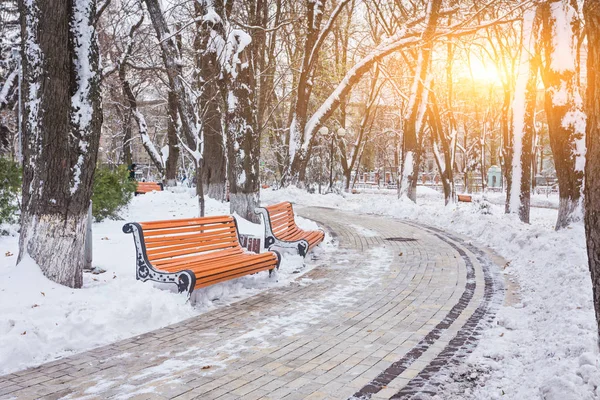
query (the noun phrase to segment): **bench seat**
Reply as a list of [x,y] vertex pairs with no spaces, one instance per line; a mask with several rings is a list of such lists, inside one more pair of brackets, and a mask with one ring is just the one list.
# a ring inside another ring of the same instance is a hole
[[289,202],[283,202],[265,207],[259,207],[255,209],[255,213],[261,215],[263,219],[265,228],[265,248],[270,249],[274,247],[279,248],[284,248],[295,249],[301,256],[305,257],[308,252],[319,244],[324,240],[325,235],[322,230],[307,231],[300,228],[296,225],[292,204]]
[[186,291],[190,294],[195,289],[262,271],[270,271],[279,266],[280,256],[276,251],[270,251],[258,254],[248,252],[239,244],[237,225],[233,216],[216,216],[210,217],[126,224],[123,228],[124,233],[133,233],[136,250],[136,279],[144,281],[149,280],[176,284],[181,292]]
[[136,189],[135,194],[143,194],[154,191],[162,191],[164,186],[160,183],[154,182],[137,182],[137,186]]

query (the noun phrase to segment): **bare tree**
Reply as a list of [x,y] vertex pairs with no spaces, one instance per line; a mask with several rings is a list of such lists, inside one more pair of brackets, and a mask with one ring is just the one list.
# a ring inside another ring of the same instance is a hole
[[[216,20],[212,20],[207,12],[209,2],[195,1],[194,8],[196,19],[196,30],[194,40],[194,52],[196,68],[196,83],[199,92],[198,99],[198,107],[203,122],[202,127],[204,140],[203,165],[203,184],[206,188],[206,193],[210,197],[221,201],[225,200],[227,175],[226,162],[226,155],[223,120],[222,116],[224,104],[224,93],[219,91],[220,68],[219,61],[211,31],[218,31],[218,38],[224,37],[224,25]],[[222,2],[217,2],[214,8],[223,8]]]
[[519,70],[512,107],[512,148],[511,183],[507,190],[507,209],[509,213],[517,213],[522,222],[529,222],[532,173],[533,145],[535,132],[535,120],[538,74],[540,65],[539,44],[541,21],[538,8],[527,10],[523,17],[523,22],[521,54]]
[[81,287],[87,219],[102,121],[98,48],[94,24],[96,16],[96,2],[88,0],[21,1],[19,5],[21,16],[21,28],[25,35],[21,46],[23,108],[22,129],[24,142],[23,192],[19,262],[31,257],[40,267],[43,273],[53,281],[72,287]]
[[585,224],[588,258],[593,291],[593,299],[598,329],[600,335],[600,76],[598,72],[600,68],[600,3],[593,1],[586,1],[583,9],[586,25],[588,44],[586,113],[588,117],[588,123],[586,129],[586,139],[587,153],[585,169],[586,182],[584,191],[585,199]]
[[541,5],[543,24],[544,63],[542,76],[546,88],[545,95],[545,105],[550,139],[558,181],[560,199],[556,230],[563,228],[581,217],[584,166],[585,162],[585,123],[586,117],[583,111],[583,100],[580,94],[578,74],[578,51],[580,32],[577,2],[568,0],[553,0]]
[[173,105],[176,105],[180,130],[183,137],[180,141],[183,146],[192,156],[196,164],[196,191],[199,202],[200,216],[204,216],[205,210],[204,194],[202,181],[203,148],[204,140],[194,99],[190,92],[188,83],[184,79],[180,63],[182,59],[181,50],[177,44],[175,35],[171,34],[158,0],[144,0],[159,42],[163,61],[168,78],[170,89],[173,93]]

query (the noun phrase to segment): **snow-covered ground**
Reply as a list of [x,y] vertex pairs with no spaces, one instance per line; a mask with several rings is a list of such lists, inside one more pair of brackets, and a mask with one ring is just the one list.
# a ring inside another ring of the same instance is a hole
[[[177,294],[174,287],[156,285],[135,280],[135,257],[133,239],[121,231],[124,222],[197,217],[197,199],[188,191],[178,193],[156,192],[134,198],[127,209],[121,213],[123,221],[108,220],[93,225],[94,266],[107,270],[102,275],[84,274],[84,289],[75,290],[55,284],[45,278],[32,260],[27,260],[15,267],[18,250],[18,234],[12,226],[12,236],[0,236],[0,375],[123,339],[165,326],[245,298],[272,287],[286,285],[315,266],[307,259],[305,266],[301,257],[293,255],[285,255],[279,270],[270,279],[267,272],[244,277],[198,290],[193,293],[192,302],[187,302],[186,296]],[[207,215],[229,214],[229,205],[207,199]],[[241,232],[251,234],[262,227],[241,220],[239,224]],[[314,229],[318,226],[313,222],[298,217],[300,227]],[[331,241],[329,236],[316,252],[331,250]]]
[[[520,286],[520,303],[501,307],[497,317],[497,325],[485,333],[479,345],[468,359],[468,366],[457,371],[455,377],[466,375],[472,381],[452,384],[441,398],[509,399],[583,400],[600,398],[600,369],[590,276],[588,268],[583,223],[558,232],[554,230],[557,211],[552,209],[532,208],[530,225],[521,223],[516,216],[504,214],[504,206],[491,203],[476,195],[474,203],[461,203],[444,207],[441,194],[431,189],[418,187],[418,205],[379,194],[311,195],[302,190],[293,188],[277,191],[264,191],[261,198],[268,203],[287,199],[299,204],[330,207],[360,212],[386,215],[413,220],[468,236],[478,243],[493,249],[510,262],[503,272]],[[502,195],[491,194],[491,201],[502,203]],[[488,371],[484,374],[473,373],[481,370]],[[550,195],[548,203],[554,202]]]
[[[418,205],[383,194],[311,194],[291,187],[285,190],[264,190],[261,195],[265,204],[286,200],[302,205],[324,206],[365,213],[373,213],[409,219],[459,233],[472,238],[474,242],[493,248],[509,262],[503,272],[520,286],[520,302],[500,308],[495,326],[484,333],[479,345],[462,368],[452,376],[470,380],[448,384],[442,398],[567,400],[600,398],[600,375],[590,278],[587,265],[583,224],[558,232],[553,231],[557,210],[533,208],[530,226],[503,212],[501,195],[475,196],[476,202],[444,206],[441,194],[430,189],[419,188]],[[30,260],[15,268],[18,236],[0,237],[0,374],[9,372],[108,343],[167,325],[252,295],[268,288],[288,283],[310,269],[310,261],[305,268],[298,256],[287,256],[275,278],[269,279],[266,273],[243,278],[196,291],[192,305],[182,295],[135,280],[133,239],[120,231],[124,222],[196,216],[197,202],[190,194],[162,192],[136,197],[122,215],[125,221],[107,221],[94,225],[94,265],[108,271],[100,275],[85,274],[84,289],[74,290],[56,285],[45,279]],[[208,200],[207,214],[223,214],[228,212],[228,205]],[[300,219],[299,223],[306,227],[315,227],[315,223]],[[257,228],[247,224],[240,224],[241,228],[250,231]],[[321,251],[330,251],[332,245],[327,242]],[[556,199],[548,197],[548,205],[556,204]],[[370,231],[364,230],[362,234],[369,237]]]

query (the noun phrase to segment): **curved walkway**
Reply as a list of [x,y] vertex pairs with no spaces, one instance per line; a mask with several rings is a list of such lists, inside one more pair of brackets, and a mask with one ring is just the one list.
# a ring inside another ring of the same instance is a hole
[[339,242],[339,247],[332,253],[317,252],[316,267],[289,286],[271,289],[253,297],[162,329],[0,378],[0,398],[145,399],[328,399],[411,398],[416,394],[435,394],[446,369],[460,362],[472,349],[482,328],[493,319],[496,307],[503,301],[503,284],[492,255],[473,246],[465,240],[432,228],[382,217],[311,207],[297,210],[299,214],[325,225]]

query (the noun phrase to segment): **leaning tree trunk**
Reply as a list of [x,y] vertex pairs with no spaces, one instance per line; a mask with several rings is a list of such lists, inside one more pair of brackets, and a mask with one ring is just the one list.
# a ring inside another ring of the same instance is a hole
[[[544,67],[545,99],[545,108],[548,121],[549,135],[558,182],[560,199],[556,230],[564,228],[574,221],[580,220],[582,213],[581,206],[583,183],[583,172],[585,161],[585,115],[583,111],[583,103],[579,90],[577,72],[577,46],[579,31],[577,10],[566,0],[551,1],[542,7],[544,20],[543,39],[546,63]],[[557,48],[557,44],[566,44],[567,51]]]
[[[170,89],[173,93],[173,101],[176,106],[180,130],[183,137],[179,143],[187,142],[186,149],[194,159],[197,172],[202,170],[203,139],[197,114],[197,110],[183,78],[181,62],[182,58],[181,51],[169,29],[165,18],[162,12],[159,0],[144,0],[151,18],[161,50],[161,55],[168,78]],[[200,217],[204,217],[204,198],[199,197]],[[203,188],[197,188],[202,185],[202,179],[197,179],[196,185],[198,195],[203,194]]]
[[23,189],[19,262],[29,257],[39,265],[45,276],[58,283],[72,287],[82,287],[82,271],[85,261],[85,243],[88,209],[90,201],[102,120],[100,96],[99,62],[96,31],[93,25],[97,3],[93,0],[55,0],[51,2],[41,0],[23,1],[19,2],[22,32],[26,33],[21,43],[23,110],[22,126],[24,158]]
[[418,176],[421,152],[419,137],[421,133],[427,101],[428,92],[425,88],[425,83],[427,80],[433,44],[431,40],[437,27],[437,23],[442,2],[441,0],[431,0],[428,5],[428,13],[426,16],[427,26],[423,34],[424,43],[418,56],[417,66],[415,69],[415,74],[412,86],[404,132],[402,177],[400,181],[400,185],[399,196],[405,195],[414,202],[416,202]]
[[587,154],[585,168],[585,175],[586,179],[584,192],[585,204],[585,224],[588,258],[593,290],[593,298],[597,323],[598,334],[600,334],[600,76],[598,72],[600,68],[600,3],[587,1],[586,0],[583,11],[585,17],[588,43],[586,112],[588,119],[586,130],[586,138]]

